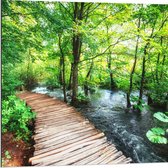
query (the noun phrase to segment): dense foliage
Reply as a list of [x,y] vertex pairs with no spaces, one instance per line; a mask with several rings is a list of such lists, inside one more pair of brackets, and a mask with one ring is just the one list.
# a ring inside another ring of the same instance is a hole
[[2,133],[9,132],[10,132],[14,133],[17,139],[21,139],[28,140],[32,134],[32,133],[29,128],[29,125],[32,124],[32,121],[35,117],[35,113],[32,113],[30,109],[31,108],[26,107],[25,103],[19,99],[15,96],[11,95],[13,96],[9,96],[7,100],[2,101]]

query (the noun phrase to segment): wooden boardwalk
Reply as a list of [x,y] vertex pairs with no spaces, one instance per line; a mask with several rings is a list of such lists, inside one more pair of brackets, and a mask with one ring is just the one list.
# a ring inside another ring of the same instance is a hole
[[42,94],[27,92],[25,92],[18,95],[18,97],[26,102],[28,106],[30,106],[33,111],[37,113],[35,123],[35,135],[33,136],[35,141],[35,149],[34,156],[29,160],[33,165],[38,166],[44,166],[73,165],[96,165],[105,164],[130,163],[131,159],[124,156],[122,152],[117,150],[114,145],[109,143],[103,133],[98,130],[87,120],[78,112],[73,107],[68,105],[62,101]]

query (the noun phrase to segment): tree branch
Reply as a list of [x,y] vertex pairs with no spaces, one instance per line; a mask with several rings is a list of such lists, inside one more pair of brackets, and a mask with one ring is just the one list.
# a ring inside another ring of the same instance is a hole
[[123,36],[119,37],[117,41],[113,44],[109,45],[103,52],[96,55],[90,58],[80,61],[80,63],[85,61],[94,59],[102,55],[106,54],[106,51],[108,51],[110,47],[111,48],[113,46],[114,46],[120,42],[122,42],[120,40],[122,37]]
[[90,13],[91,13],[101,5],[101,3],[98,4],[98,5],[89,11],[89,10],[91,6],[89,6],[87,10],[85,12],[88,12],[85,14],[84,12],[84,16],[83,17],[87,16],[87,18]]
[[36,13],[38,12],[26,13],[21,13],[17,12],[19,13],[14,13],[2,15],[2,17],[10,16],[15,15],[24,15],[22,16],[31,15]]
[[69,10],[60,2],[58,3],[64,8],[71,18],[72,20],[73,18],[73,16]]

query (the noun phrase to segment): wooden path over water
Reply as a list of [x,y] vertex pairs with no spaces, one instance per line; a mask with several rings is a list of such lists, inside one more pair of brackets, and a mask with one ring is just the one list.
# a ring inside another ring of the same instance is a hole
[[36,93],[29,92],[25,92],[18,95],[19,98],[25,101],[32,110],[37,113],[35,123],[35,135],[33,136],[35,141],[35,149],[34,156],[29,160],[33,165],[38,166],[43,166],[74,165],[92,165],[126,163],[130,163],[131,159],[124,156],[122,152],[117,150],[114,145],[108,142],[104,134],[98,130],[86,119],[78,112],[76,111],[74,107],[68,105],[62,101],[45,95]]

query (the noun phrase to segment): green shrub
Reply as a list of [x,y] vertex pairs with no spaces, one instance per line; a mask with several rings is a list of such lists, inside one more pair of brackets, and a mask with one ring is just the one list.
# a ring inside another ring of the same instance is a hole
[[80,91],[78,94],[77,98],[79,102],[87,102],[89,100],[88,96],[85,95],[83,91]]
[[20,67],[19,67],[16,69],[19,76],[19,78],[22,82],[25,88],[29,90],[33,88],[33,87],[37,85],[39,77],[41,74],[40,70],[39,72],[38,72],[34,65],[31,63],[29,66],[27,62],[22,64],[21,63]]
[[153,102],[153,104],[162,105],[166,103],[167,103],[168,99],[168,96],[166,91],[168,87],[168,82],[167,80],[163,81],[165,82],[161,81],[158,83],[160,84],[152,83],[148,85],[149,89],[150,91],[151,89],[150,96]]
[[[144,109],[148,109],[149,108],[148,105],[146,105],[144,100],[139,100],[139,98],[140,97],[136,96],[131,95],[131,101],[133,104],[134,109],[142,111]],[[137,103],[140,101],[140,104]]]
[[47,79],[46,84],[49,90],[50,88],[51,90],[55,88],[60,88],[61,86],[58,82],[54,77],[51,77]]
[[14,94],[14,93],[16,89],[17,88],[23,85],[23,83],[19,78],[18,73],[17,73],[13,70],[13,66],[11,64],[10,66],[9,66],[4,67],[3,65],[2,72],[2,98],[5,99],[7,98],[7,96]]
[[13,96],[8,96],[8,100],[6,100],[2,101],[2,133],[9,132],[10,132],[14,133],[17,139],[19,139],[28,140],[31,135],[31,132],[28,127],[31,120],[35,118],[35,113],[31,112],[30,108],[26,107],[26,104],[18,98],[16,96],[12,95]]

